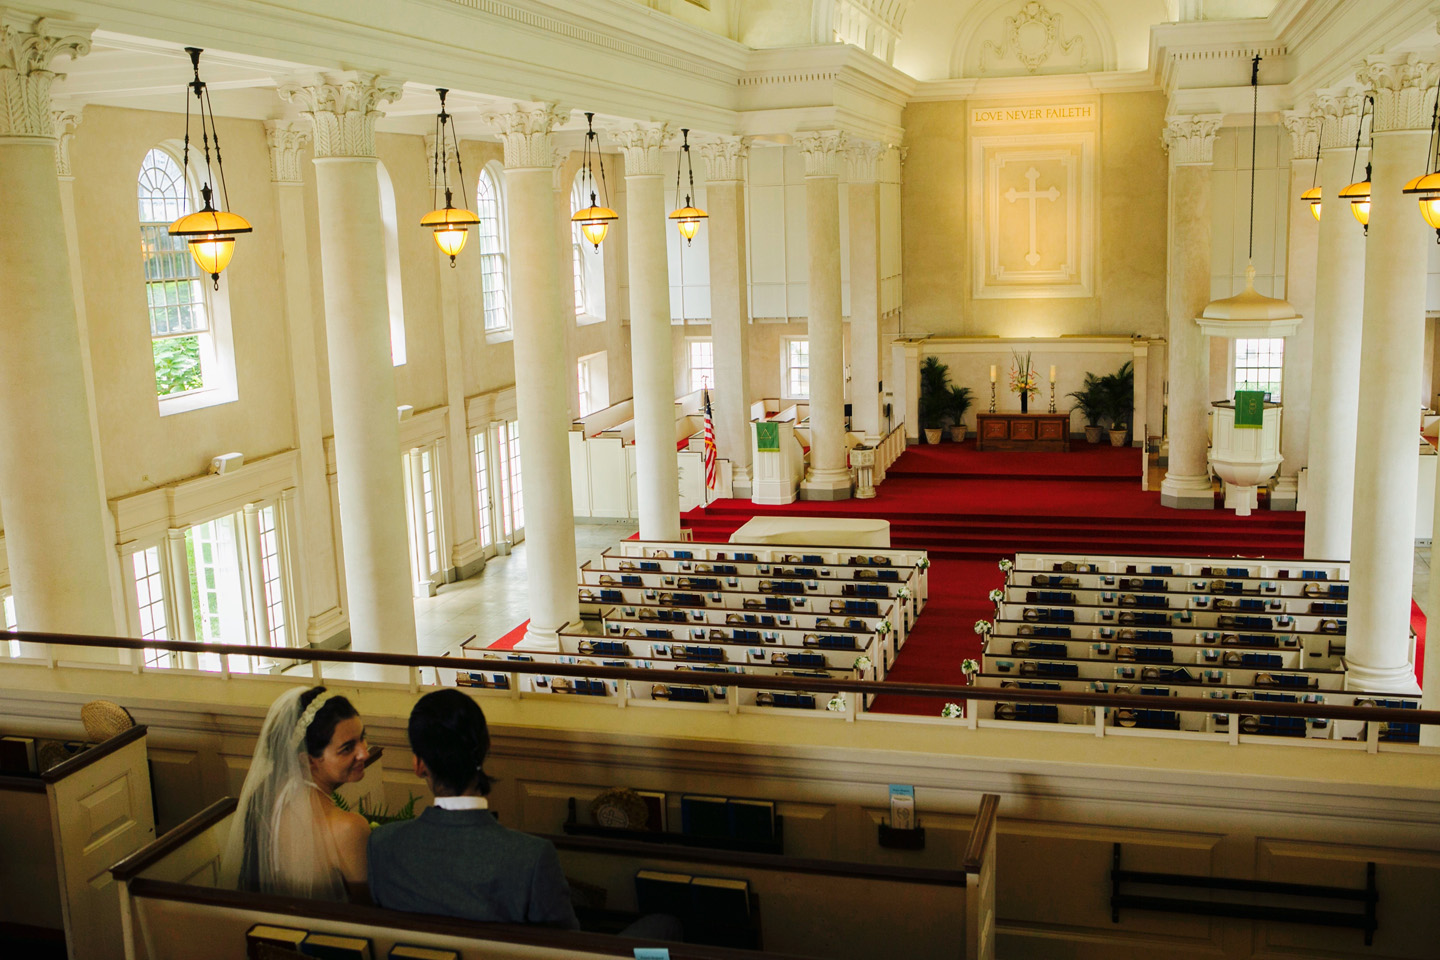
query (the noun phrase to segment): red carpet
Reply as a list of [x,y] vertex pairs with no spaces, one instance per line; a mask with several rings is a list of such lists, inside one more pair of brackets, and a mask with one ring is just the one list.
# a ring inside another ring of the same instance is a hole
[[[1158,492],[1139,490],[1139,451],[1079,445],[1070,454],[976,453],[971,444],[910,447],[889,472],[875,499],[832,502],[808,501],[770,508],[739,500],[719,500],[683,515],[696,540],[721,542],[752,516],[823,515],[889,519],[893,547],[927,550],[932,560],[928,603],[886,680],[963,684],[962,658],[978,658],[982,641],[973,631],[974,622],[994,614],[987,593],[1002,582],[997,560],[1021,552],[1045,550],[1097,553],[1301,558],[1303,551],[1304,513],[1260,511],[1242,519],[1229,510],[1178,511],[1160,507]],[[937,714],[941,705],[931,699],[881,696],[873,708],[880,712]]]
[[487,649],[494,650],[512,650],[518,642],[524,638],[530,621],[528,619],[489,645]]
[[1412,598],[1411,627],[1416,636],[1415,669],[1417,682],[1423,686],[1424,654],[1426,635],[1427,618]]

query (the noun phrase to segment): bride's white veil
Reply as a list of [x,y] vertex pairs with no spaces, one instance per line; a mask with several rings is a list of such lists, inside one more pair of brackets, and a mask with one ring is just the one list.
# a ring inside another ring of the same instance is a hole
[[313,783],[300,720],[305,712],[300,702],[307,688],[294,688],[279,696],[267,714],[233,819],[221,868],[221,885],[242,890],[328,900],[347,899],[337,849],[325,817],[325,804],[329,802]]

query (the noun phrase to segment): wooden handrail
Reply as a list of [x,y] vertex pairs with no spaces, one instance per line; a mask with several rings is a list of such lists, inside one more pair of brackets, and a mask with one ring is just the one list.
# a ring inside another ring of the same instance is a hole
[[114,880],[121,882],[130,880],[234,812],[238,804],[237,798],[227,796],[211,804],[183,822],[113,865],[109,870]]
[[238,910],[248,914],[265,913],[346,924],[381,927],[438,936],[521,944],[536,947],[632,958],[637,947],[667,947],[673,960],[810,960],[796,955],[654,941],[595,933],[563,930],[537,925],[487,923],[391,910],[379,907],[253,893],[135,877],[129,883],[130,898],[148,898]]
[[41,773],[40,778],[43,783],[53,783],[73,774],[146,735],[147,729],[145,725],[136,725],[116,735],[77,754]]
[[[7,636],[25,642],[135,650],[144,649],[257,656],[305,661],[323,661],[401,667],[439,667],[468,671],[621,680],[694,686],[721,686],[763,690],[915,696],[957,701],[961,700],[1154,709],[1215,713],[1411,723],[1440,726],[1440,711],[1305,703],[1092,693],[852,680],[839,678],[799,678],[750,674],[719,674],[537,662],[377,653],[358,653],[334,650],[148,640],[21,631]],[[1389,698],[1416,697],[1412,694],[1380,693],[1366,695]]]
[[627,855],[645,859],[670,860],[745,869],[763,870],[867,880],[958,887],[966,886],[965,871],[868,864],[855,862],[793,857],[777,854],[694,847],[682,847],[634,840],[581,836],[536,834],[561,850]]
[[977,874],[983,866],[984,850],[990,836],[996,829],[998,809],[1000,798],[997,794],[984,794],[981,798],[968,843],[962,855],[962,867],[966,873]]
[[0,774],[0,792],[26,792],[45,793],[46,789],[45,782],[36,775],[29,776],[17,774]]

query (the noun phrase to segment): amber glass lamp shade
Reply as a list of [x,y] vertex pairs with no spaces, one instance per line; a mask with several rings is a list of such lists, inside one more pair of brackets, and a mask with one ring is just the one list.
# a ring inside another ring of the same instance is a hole
[[1307,190],[1301,195],[1301,199],[1309,204],[1311,214],[1317,222],[1321,219],[1322,198],[1321,193],[1321,188],[1317,186]]
[[[468,238],[468,227],[479,224],[480,220],[477,214],[464,208],[456,208],[448,205],[422,216],[421,226],[433,229],[436,243],[440,250],[449,257],[452,268],[456,265],[456,257],[464,247]],[[447,201],[450,194],[447,189]]]
[[1339,199],[1350,202],[1351,212],[1362,225],[1368,228],[1370,210],[1371,184],[1368,180],[1354,183],[1342,189],[1339,194]]
[[172,223],[168,229],[169,234],[186,238],[193,258],[202,269],[211,276],[217,288],[219,276],[228,265],[233,255],[236,234],[253,232],[250,223],[240,216],[231,212],[215,210],[211,204],[210,190],[207,186],[202,191],[206,204],[202,210],[183,216]]
[[218,287],[218,277],[228,265],[233,255],[235,240],[234,236],[216,236],[190,239],[189,248],[193,258],[203,271],[210,275]]
[[1428,225],[1437,230],[1437,238],[1440,238],[1440,172],[1432,172],[1413,179],[1406,184],[1403,190],[1405,194],[1416,197],[1422,217]]
[[592,243],[596,251],[607,235],[610,223],[618,219],[618,215],[614,210],[596,205],[592,205],[576,212],[572,217],[572,221],[579,224],[582,232],[587,241]]
[[688,245],[693,239],[697,235],[701,220],[709,218],[704,210],[688,205],[671,212],[667,218],[675,221],[680,234],[686,241]]

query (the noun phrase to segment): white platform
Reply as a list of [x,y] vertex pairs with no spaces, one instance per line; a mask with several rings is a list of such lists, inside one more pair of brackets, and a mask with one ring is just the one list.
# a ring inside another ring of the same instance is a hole
[[871,519],[783,517],[755,517],[736,530],[730,537],[730,543],[761,543],[890,548],[890,521]]

